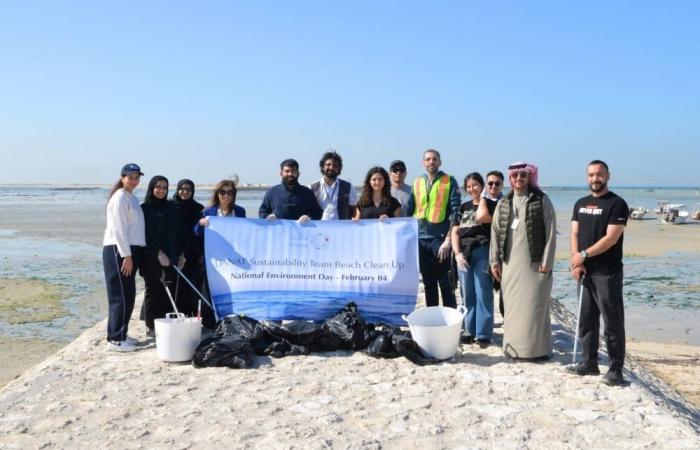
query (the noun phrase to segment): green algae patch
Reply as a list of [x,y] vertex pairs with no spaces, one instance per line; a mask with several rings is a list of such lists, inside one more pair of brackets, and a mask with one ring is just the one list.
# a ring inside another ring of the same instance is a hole
[[65,307],[61,305],[60,289],[56,286],[46,282],[34,279],[0,279],[0,320],[10,324],[19,324],[43,322],[48,322],[57,318],[63,317],[69,314]]

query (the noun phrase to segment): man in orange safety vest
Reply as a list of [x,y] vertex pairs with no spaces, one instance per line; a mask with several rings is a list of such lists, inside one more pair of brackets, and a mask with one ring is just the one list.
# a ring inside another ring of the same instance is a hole
[[432,148],[424,151],[422,163],[427,173],[419,177],[414,181],[411,195],[408,205],[408,215],[418,219],[419,257],[419,266],[425,289],[425,297],[427,306],[439,306],[438,284],[442,295],[443,306],[456,308],[456,300],[448,275],[450,264],[451,249],[450,234],[452,216],[459,211],[461,198],[458,184],[454,177],[448,175],[439,170],[441,163],[440,153]]

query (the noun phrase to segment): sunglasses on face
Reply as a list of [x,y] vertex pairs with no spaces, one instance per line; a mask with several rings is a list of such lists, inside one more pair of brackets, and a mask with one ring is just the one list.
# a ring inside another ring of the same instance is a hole
[[519,171],[517,172],[516,172],[511,176],[515,179],[520,178],[524,178],[522,179],[528,178],[529,174],[529,172],[525,171]]
[[217,193],[221,196],[232,196],[234,195],[234,191],[232,190],[221,190]]
[[401,168],[397,167],[398,168],[393,168],[392,167],[391,172],[396,173],[405,173],[406,171],[406,169],[405,168]]
[[501,182],[499,181],[488,181],[487,184],[490,187],[497,187],[501,186]]

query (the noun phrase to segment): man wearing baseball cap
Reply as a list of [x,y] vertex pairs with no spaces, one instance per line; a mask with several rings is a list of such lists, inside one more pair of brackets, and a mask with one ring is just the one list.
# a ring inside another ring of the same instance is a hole
[[407,216],[408,204],[412,191],[409,185],[405,184],[405,179],[407,174],[405,162],[398,160],[391,161],[389,175],[391,183],[391,196],[397,199],[401,205],[401,216],[405,217]]

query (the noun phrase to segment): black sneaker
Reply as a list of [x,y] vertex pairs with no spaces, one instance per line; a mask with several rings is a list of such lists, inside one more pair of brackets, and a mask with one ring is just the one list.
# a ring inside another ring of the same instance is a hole
[[606,384],[610,386],[621,386],[625,384],[625,381],[623,377],[621,369],[610,369],[604,376],[602,381]]
[[464,344],[472,344],[476,341],[475,340],[474,336],[469,335],[465,334],[462,334],[460,337],[460,342]]
[[571,365],[566,367],[566,370],[571,373],[581,376],[596,375],[600,375],[600,371],[597,364],[592,364],[583,362],[576,365]]
[[476,341],[478,345],[481,349],[484,349],[489,347],[491,343],[491,341],[486,339],[477,339]]

